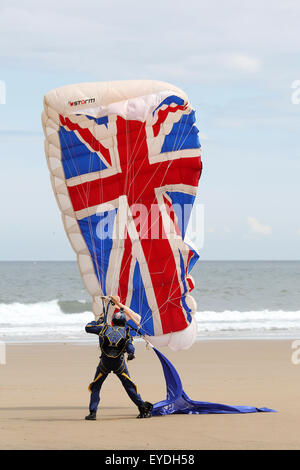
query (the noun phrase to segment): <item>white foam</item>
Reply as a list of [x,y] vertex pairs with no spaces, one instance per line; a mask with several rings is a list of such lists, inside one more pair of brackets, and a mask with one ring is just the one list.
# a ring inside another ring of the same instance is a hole
[[[34,337],[46,340],[79,340],[88,339],[84,328],[87,323],[95,318],[90,310],[82,313],[63,313],[57,300],[26,304],[20,303],[0,304],[0,339],[6,341],[18,340],[31,341]],[[267,310],[242,312],[228,310],[223,312],[205,311],[196,313],[196,318],[198,329],[198,337],[229,332],[243,335],[247,332],[252,335],[270,335],[280,330],[288,335],[295,331],[300,331],[300,311],[271,311]]]
[[300,329],[300,311],[284,311],[280,310],[276,311],[263,310],[261,311],[248,311],[248,312],[232,311],[214,312],[214,311],[196,312],[196,318],[198,326],[198,331],[234,331],[257,330],[283,330]]
[[23,303],[0,304],[0,320],[1,324],[24,326],[42,324],[46,325],[51,324],[56,325],[67,324],[75,324],[90,320],[93,315],[92,312],[88,312],[67,314],[63,313],[60,308],[57,300],[54,300],[46,302],[30,303],[23,304]]

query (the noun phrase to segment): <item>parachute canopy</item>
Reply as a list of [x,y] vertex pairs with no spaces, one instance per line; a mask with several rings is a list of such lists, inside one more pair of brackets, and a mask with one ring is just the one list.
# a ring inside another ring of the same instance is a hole
[[198,257],[196,250],[184,237],[196,194],[201,171],[200,146],[194,112],[185,93],[173,85],[158,81],[140,80],[130,81],[85,83],[58,88],[45,94],[42,120],[45,137],[45,150],[53,189],[62,217],[66,233],[77,256],[78,265],[84,283],[93,300],[93,310],[96,317],[102,312],[101,295],[119,295],[122,302],[141,315],[142,332],[157,346],[168,345],[174,349],[187,348],[194,342],[197,328],[193,315],[196,309],[195,300],[188,294],[194,285],[190,272]]

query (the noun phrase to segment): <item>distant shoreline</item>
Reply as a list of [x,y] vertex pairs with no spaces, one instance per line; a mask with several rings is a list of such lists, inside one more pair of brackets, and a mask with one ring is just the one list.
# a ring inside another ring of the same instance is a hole
[[[228,336],[214,336],[200,337],[196,339],[195,344],[206,342],[214,342],[243,341],[241,342],[250,341],[292,341],[300,339],[300,330],[298,334],[294,334],[290,336],[286,336],[282,335],[278,336],[265,336],[261,335],[253,336],[240,336],[236,335]],[[4,340],[0,338],[0,341],[4,342],[7,345],[25,345],[54,344],[61,345],[65,343],[70,345],[89,346],[94,345],[99,345],[96,336],[95,338],[85,339],[40,339],[31,339],[27,341],[11,340]],[[141,338],[134,338],[134,342],[142,342],[145,341]],[[162,349],[167,351],[168,347],[163,347]]]

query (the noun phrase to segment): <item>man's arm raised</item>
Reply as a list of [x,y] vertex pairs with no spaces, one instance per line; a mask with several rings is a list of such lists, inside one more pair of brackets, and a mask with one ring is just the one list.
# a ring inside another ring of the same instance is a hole
[[127,320],[131,319],[136,325],[140,327],[141,316],[135,312],[125,305],[120,302],[120,297],[118,296],[110,296],[110,298],[115,305],[123,309],[125,314],[127,318]]

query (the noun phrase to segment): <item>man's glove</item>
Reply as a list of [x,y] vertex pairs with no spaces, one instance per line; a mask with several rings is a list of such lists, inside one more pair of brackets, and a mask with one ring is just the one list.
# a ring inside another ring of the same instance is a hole
[[132,353],[130,354],[128,354],[127,359],[129,361],[134,359],[135,357],[136,356]]

